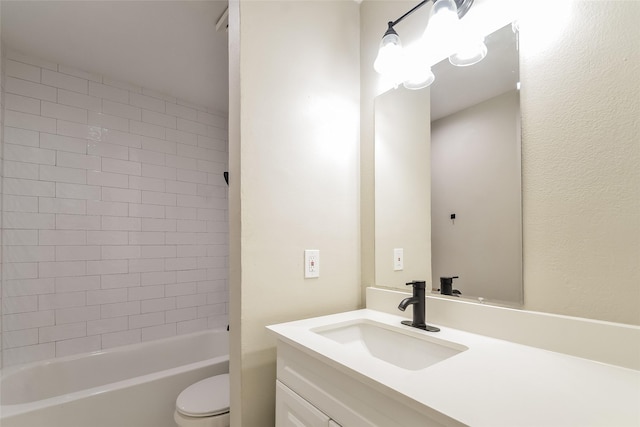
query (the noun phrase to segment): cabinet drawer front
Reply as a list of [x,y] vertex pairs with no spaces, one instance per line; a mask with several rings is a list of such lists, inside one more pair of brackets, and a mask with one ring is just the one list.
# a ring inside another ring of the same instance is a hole
[[305,400],[279,381],[276,381],[276,427],[328,427],[330,421],[329,417]]

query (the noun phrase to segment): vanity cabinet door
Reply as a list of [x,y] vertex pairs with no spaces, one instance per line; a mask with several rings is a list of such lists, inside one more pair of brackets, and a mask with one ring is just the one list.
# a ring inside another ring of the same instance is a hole
[[330,422],[330,418],[279,381],[276,381],[276,427],[328,427]]

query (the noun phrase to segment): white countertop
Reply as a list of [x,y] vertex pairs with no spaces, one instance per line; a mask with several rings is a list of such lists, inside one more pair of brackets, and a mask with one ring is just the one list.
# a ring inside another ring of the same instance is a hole
[[[640,426],[640,371],[614,366],[444,327],[437,333],[427,332],[399,324],[403,317],[366,309],[269,326],[278,338],[356,378],[374,387],[393,391],[410,405],[422,404],[462,423],[473,426],[545,426],[605,426],[609,427]],[[362,358],[344,350],[339,344],[310,330],[324,325],[363,319],[394,325],[467,347],[468,350],[421,370],[413,371],[402,369],[375,358]]]

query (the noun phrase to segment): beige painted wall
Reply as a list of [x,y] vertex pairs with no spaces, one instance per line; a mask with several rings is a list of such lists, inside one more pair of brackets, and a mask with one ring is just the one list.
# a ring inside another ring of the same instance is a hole
[[[567,13],[565,21],[554,20],[564,14],[543,15],[549,11],[545,2],[524,2],[531,8],[522,12],[520,41],[521,55],[521,99],[523,138],[523,240],[525,308],[533,310],[640,325],[640,171],[639,112],[640,104],[640,44],[640,3],[631,1],[600,1],[566,0],[554,4]],[[373,230],[373,203],[367,195],[373,186],[373,104],[378,82],[371,65],[387,21],[401,15],[407,8],[399,2],[365,1],[361,7],[361,93],[361,126],[363,235]],[[478,0],[471,11],[481,18],[495,16],[493,7],[504,2],[497,0]],[[363,240],[363,278],[371,278],[374,267],[373,256],[367,256],[369,241],[366,236]]]
[[[390,91],[376,97],[375,114],[375,260],[375,283],[384,286],[403,286],[413,280],[425,280],[428,284],[431,276],[431,264],[429,260],[431,237],[430,214],[430,141],[430,100],[428,91],[415,91],[400,88]],[[394,270],[394,252],[395,248],[402,248],[404,257],[403,269],[398,271]],[[415,194],[414,188],[415,182],[424,182],[423,194]]]
[[[246,427],[267,427],[274,424],[275,378],[275,339],[266,332],[265,325],[359,308],[361,304],[359,243],[359,5],[350,1],[243,1],[231,6],[231,25],[239,25],[239,30],[230,30],[232,72],[230,121],[231,171],[231,249],[232,407],[232,425]],[[303,253],[305,249],[320,249],[320,278],[303,279]]]
[[[432,281],[434,289],[440,289],[440,277],[459,276],[454,282],[454,289],[460,290],[464,296],[511,304],[522,304],[522,232],[519,92],[515,89],[435,121],[431,125],[431,162],[432,186],[431,214],[432,249],[431,253]],[[456,214],[456,220],[449,219],[452,213]]]

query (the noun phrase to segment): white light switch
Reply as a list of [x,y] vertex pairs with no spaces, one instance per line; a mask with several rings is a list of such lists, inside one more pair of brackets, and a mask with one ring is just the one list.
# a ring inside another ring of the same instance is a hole
[[403,252],[403,248],[395,248],[393,252],[394,252],[394,271],[399,271],[403,270],[403,261],[404,257]]
[[319,277],[319,250],[304,250],[304,278],[315,278]]

